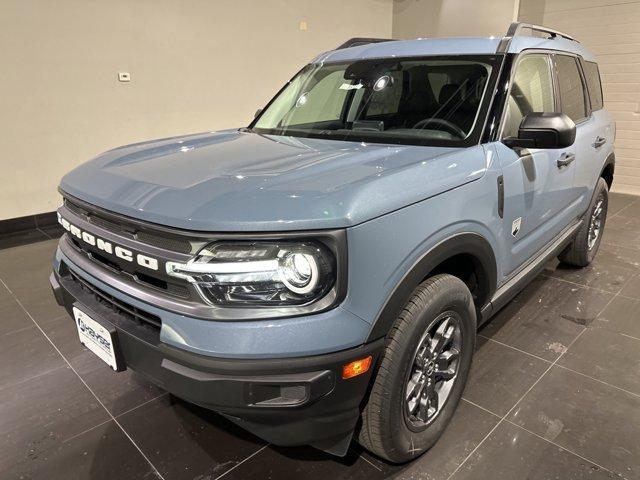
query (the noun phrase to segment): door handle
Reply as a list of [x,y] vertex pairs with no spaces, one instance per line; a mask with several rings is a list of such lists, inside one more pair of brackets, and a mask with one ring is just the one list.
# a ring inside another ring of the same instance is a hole
[[607,141],[605,137],[597,136],[593,144],[594,149],[595,148],[598,148],[605,144]]
[[563,153],[557,161],[557,166],[558,168],[562,168],[567,166],[571,164],[575,159],[575,154],[571,153]]

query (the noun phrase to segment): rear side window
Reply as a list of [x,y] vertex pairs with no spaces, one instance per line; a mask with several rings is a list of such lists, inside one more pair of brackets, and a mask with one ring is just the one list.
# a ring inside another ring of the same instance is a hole
[[598,67],[595,62],[584,62],[584,69],[592,110],[598,110],[603,108],[603,99],[601,83]]
[[557,70],[562,112],[569,116],[572,120],[577,121],[584,119],[587,115],[586,98],[584,88],[577,61],[575,57],[560,55],[556,55],[555,59]]

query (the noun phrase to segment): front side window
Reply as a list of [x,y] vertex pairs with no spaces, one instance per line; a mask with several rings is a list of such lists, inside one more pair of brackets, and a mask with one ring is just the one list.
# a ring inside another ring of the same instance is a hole
[[587,115],[586,98],[584,88],[577,61],[575,57],[564,55],[555,55],[555,60],[556,64],[562,112],[568,116],[575,122],[585,118]]
[[583,62],[584,69],[592,110],[599,110],[603,108],[603,99],[602,90],[598,66],[595,62]]
[[494,82],[499,56],[454,56],[400,59],[380,59],[308,65],[282,90],[250,127],[251,131],[262,134],[399,144],[467,146],[478,141],[483,122],[478,120],[482,112],[486,112],[488,85]]
[[520,124],[522,120],[527,114],[535,112],[551,112],[555,111],[553,82],[549,57],[545,54],[526,54],[517,64],[508,100],[503,137],[517,137]]

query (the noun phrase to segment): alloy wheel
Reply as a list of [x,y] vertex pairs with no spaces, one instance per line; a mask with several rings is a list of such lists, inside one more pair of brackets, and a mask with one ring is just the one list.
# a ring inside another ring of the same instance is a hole
[[451,391],[458,374],[458,367],[462,342],[462,336],[459,316],[454,312],[445,312],[437,317],[428,327],[419,342],[405,384],[405,418],[409,426],[419,430],[433,422],[442,409]]
[[597,242],[602,230],[602,226],[604,218],[604,198],[601,196],[594,207],[591,217],[590,222],[588,237],[588,249],[591,251]]

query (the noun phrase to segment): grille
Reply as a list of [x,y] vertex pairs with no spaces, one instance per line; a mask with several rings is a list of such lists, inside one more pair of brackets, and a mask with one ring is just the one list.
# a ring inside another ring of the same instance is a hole
[[150,326],[157,330],[161,329],[161,319],[156,315],[147,312],[118,299],[82,279],[67,268],[69,275],[74,282],[79,285],[81,289],[90,294],[95,298],[97,302],[107,307],[116,313],[138,324]]
[[187,286],[174,283],[169,283],[165,280],[148,275],[138,271],[132,272],[126,271],[117,263],[106,257],[88,249],[75,238],[68,234],[67,238],[72,246],[79,252],[87,256],[93,261],[98,263],[120,276],[126,276],[129,280],[134,281],[155,289],[164,291],[169,294],[182,298],[190,298],[191,294]]
[[91,223],[111,232],[114,234],[136,239],[144,243],[168,250],[187,254],[192,252],[192,246],[191,242],[183,238],[166,234],[159,235],[153,232],[140,227],[132,222],[120,219],[116,222],[106,218],[99,213],[80,206],[65,197],[65,206],[70,210],[86,219]]
[[191,253],[192,250],[191,243],[186,241],[170,237],[161,237],[144,231],[140,231],[135,235],[139,241],[156,247],[181,253]]
[[122,225],[105,219],[94,214],[88,214],[88,220],[93,224],[101,227],[109,231],[120,235],[124,235],[133,238],[133,231],[125,229]]
[[88,212],[77,205],[65,199],[65,206],[72,211],[78,215],[82,217],[86,217],[88,213]]

